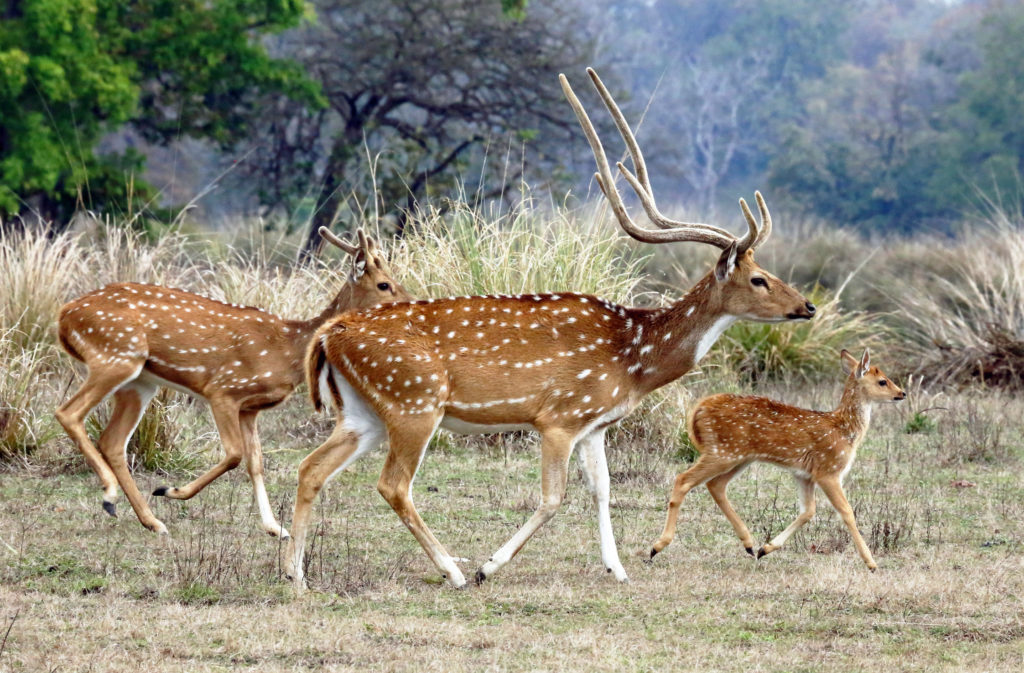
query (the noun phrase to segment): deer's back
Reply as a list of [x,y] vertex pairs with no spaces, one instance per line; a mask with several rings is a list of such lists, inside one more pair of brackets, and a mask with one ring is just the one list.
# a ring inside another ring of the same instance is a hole
[[729,394],[718,394],[700,400],[691,412],[688,425],[691,439],[702,453],[711,452],[726,453],[773,452],[780,450],[813,448],[830,440],[834,422],[829,413],[795,407],[766,397]]

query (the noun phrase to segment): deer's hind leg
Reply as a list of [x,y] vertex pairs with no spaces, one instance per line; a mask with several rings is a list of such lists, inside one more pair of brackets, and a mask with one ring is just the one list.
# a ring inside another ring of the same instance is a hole
[[320,446],[304,458],[299,467],[296,495],[285,564],[285,574],[292,579],[295,590],[300,593],[305,587],[304,577],[305,569],[304,561],[305,543],[313,502],[324,486],[342,470],[366,452],[375,448],[383,442],[386,433],[384,424],[374,411],[355,392],[344,378],[331,372],[342,396],[344,413],[339,408],[336,424],[329,438]]
[[702,455],[691,468],[677,475],[668,505],[666,521],[662,534],[652,546],[650,553],[650,559],[659,553],[671,543],[674,537],[679,512],[683,501],[688,492],[694,488],[707,482],[717,476],[730,471],[737,466],[737,461],[728,461],[718,458]]
[[[167,529],[152,513],[131,477],[124,454],[126,442],[134,430],[146,405],[155,391],[154,387],[136,381],[143,368],[145,359],[120,357],[105,362],[103,367],[95,366],[90,367],[85,381],[76,393],[55,412],[55,416],[76,445],[100,480],[103,491],[103,508],[108,514],[115,515],[119,484],[128,497],[141,523],[154,532],[166,534]],[[111,394],[115,399],[110,422],[101,434],[99,450],[90,439],[84,425],[86,417]]]
[[126,454],[127,442],[137,427],[148,404],[158,389],[156,385],[136,379],[119,388],[114,394],[114,409],[110,422],[101,435],[99,442],[99,449],[104,459],[114,473],[121,488],[143,526],[158,533],[167,533],[166,526],[156,518],[129,471]]
[[378,491],[421,545],[428,556],[449,583],[456,588],[463,588],[466,584],[466,579],[453,558],[419,515],[412,500],[411,489],[415,475],[430,440],[440,420],[440,412],[436,415],[423,415],[416,419],[390,426],[388,430],[390,449],[378,482]]
[[753,538],[744,522],[736,512],[728,498],[726,492],[729,482],[737,475],[747,467],[748,463],[744,463],[723,474],[717,476],[709,480],[706,484],[708,491],[719,508],[729,521],[748,554],[754,557]]

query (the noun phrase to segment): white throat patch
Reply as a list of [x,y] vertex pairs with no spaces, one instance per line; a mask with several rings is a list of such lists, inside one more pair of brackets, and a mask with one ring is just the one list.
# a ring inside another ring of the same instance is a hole
[[696,364],[703,358],[718,339],[738,318],[730,315],[726,315],[718,318],[702,336],[698,342],[694,358],[694,364]]

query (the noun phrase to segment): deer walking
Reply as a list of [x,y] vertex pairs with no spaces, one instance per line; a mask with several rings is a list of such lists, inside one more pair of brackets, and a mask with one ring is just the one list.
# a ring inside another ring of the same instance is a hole
[[327,441],[302,460],[286,565],[299,591],[304,587],[304,547],[312,503],[327,481],[361,455],[387,440],[391,443],[377,487],[451,586],[462,587],[467,583],[455,560],[420,518],[411,498],[411,485],[430,439],[439,426],[460,433],[491,433],[514,429],[531,429],[541,433],[541,502],[531,517],[475,574],[478,584],[498,571],[558,509],[565,491],[570,455],[577,448],[585,480],[597,507],[601,554],[605,568],[621,581],[628,579],[615,545],[609,510],[609,477],[604,446],[605,430],[628,414],[650,392],[679,378],[699,361],[725,329],[737,319],[771,322],[810,319],[816,308],[798,292],[756,265],[752,251],[770,235],[772,219],[759,193],[760,225],[740,200],[749,231],[740,239],[717,226],[671,221],[656,211],[641,153],[620,111],[594,71],[588,71],[632,154],[636,176],[619,166],[643,201],[658,231],[637,226],[630,218],[615,187],[608,163],[594,129],[563,75],[561,83],[588,137],[600,170],[599,181],[622,227],[633,237],[645,242],[700,241],[724,250],[715,267],[684,297],[666,309],[626,308],[589,295],[570,293],[463,297],[395,304],[350,312],[322,326],[312,340],[307,358],[307,377],[315,406],[331,399],[338,410],[337,425]]
[[843,520],[865,564],[873,571],[878,568],[856,525],[855,517],[842,488],[842,481],[852,466],[858,449],[867,432],[873,403],[904,400],[907,395],[876,366],[871,366],[868,350],[859,361],[844,349],[840,359],[848,375],[839,405],[832,412],[814,411],[787,405],[765,397],[718,394],[700,400],[688,416],[689,436],[701,455],[693,466],[676,477],[669,504],[665,529],[650,551],[651,559],[670,544],[674,536],[680,507],[686,494],[695,487],[705,483],[713,499],[734,528],[748,554],[754,555],[752,535],[733,508],[726,494],[728,483],[751,463],[758,461],[772,463],[790,471],[798,486],[800,514],[787,528],[756,552],[757,559],[782,547],[788,538],[815,515],[814,486],[819,485]]
[[[87,378],[74,395],[56,411],[55,415],[102,483],[104,511],[115,517],[119,484],[143,526],[164,535],[167,527],[154,516],[130,474],[125,455],[127,442],[138,424],[149,401],[161,386],[192,394],[208,401],[226,454],[216,466],[184,487],[160,487],[152,494],[187,500],[245,459],[265,532],[287,538],[288,533],[275,519],[264,484],[262,457],[256,422],[259,412],[283,402],[303,379],[302,359],[309,339],[318,327],[347,309],[412,298],[394,278],[372,239],[359,230],[359,246],[352,246],[321,227],[323,237],[354,257],[350,275],[335,297],[319,315],[309,320],[285,320],[257,308],[228,304],[177,289],[137,283],[115,283],[94,291],[63,305],[59,317],[59,341],[67,352],[88,367]],[[84,419],[111,394],[115,401],[109,422],[100,435],[97,449],[86,433]]]

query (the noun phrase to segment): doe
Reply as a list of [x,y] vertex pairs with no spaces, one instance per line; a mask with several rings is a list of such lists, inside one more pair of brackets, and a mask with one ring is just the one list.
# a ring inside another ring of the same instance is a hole
[[[256,308],[224,303],[175,288],[135,283],[115,283],[90,292],[62,306],[59,317],[59,341],[67,352],[88,367],[88,376],[76,393],[56,411],[57,418],[102,482],[104,511],[115,517],[119,484],[144,527],[164,535],[167,527],[154,516],[130,474],[125,455],[127,441],[136,428],[149,401],[161,385],[208,400],[226,454],[214,468],[183,487],[160,487],[152,494],[177,499],[189,499],[245,458],[264,530],[271,535],[289,537],[272,512],[263,479],[262,455],[256,424],[258,412],[283,402],[303,379],[302,357],[311,334],[329,319],[349,309],[412,298],[395,279],[372,239],[358,231],[360,246],[352,246],[321,227],[323,237],[353,256],[353,268],[345,284],[321,314],[309,320],[286,320]],[[85,431],[84,418],[111,394],[115,401],[109,422],[100,435],[97,450]]]
[[779,549],[792,534],[810,520],[815,512],[814,485],[820,486],[847,526],[859,553],[870,570],[874,571],[877,566],[856,525],[855,517],[842,488],[842,481],[852,466],[858,449],[867,432],[873,403],[904,400],[907,395],[876,366],[871,366],[867,350],[859,361],[844,349],[840,358],[848,375],[839,405],[832,411],[814,411],[787,405],[765,397],[718,394],[701,399],[688,416],[688,434],[701,455],[691,468],[677,476],[669,503],[667,519],[663,533],[650,550],[651,558],[668,546],[674,537],[679,509],[686,494],[695,487],[705,483],[715,502],[732,525],[748,553],[754,556],[752,536],[728,500],[726,490],[730,480],[753,462],[762,461],[780,466],[792,472],[799,490],[800,514],[786,529],[757,551],[756,559]]

